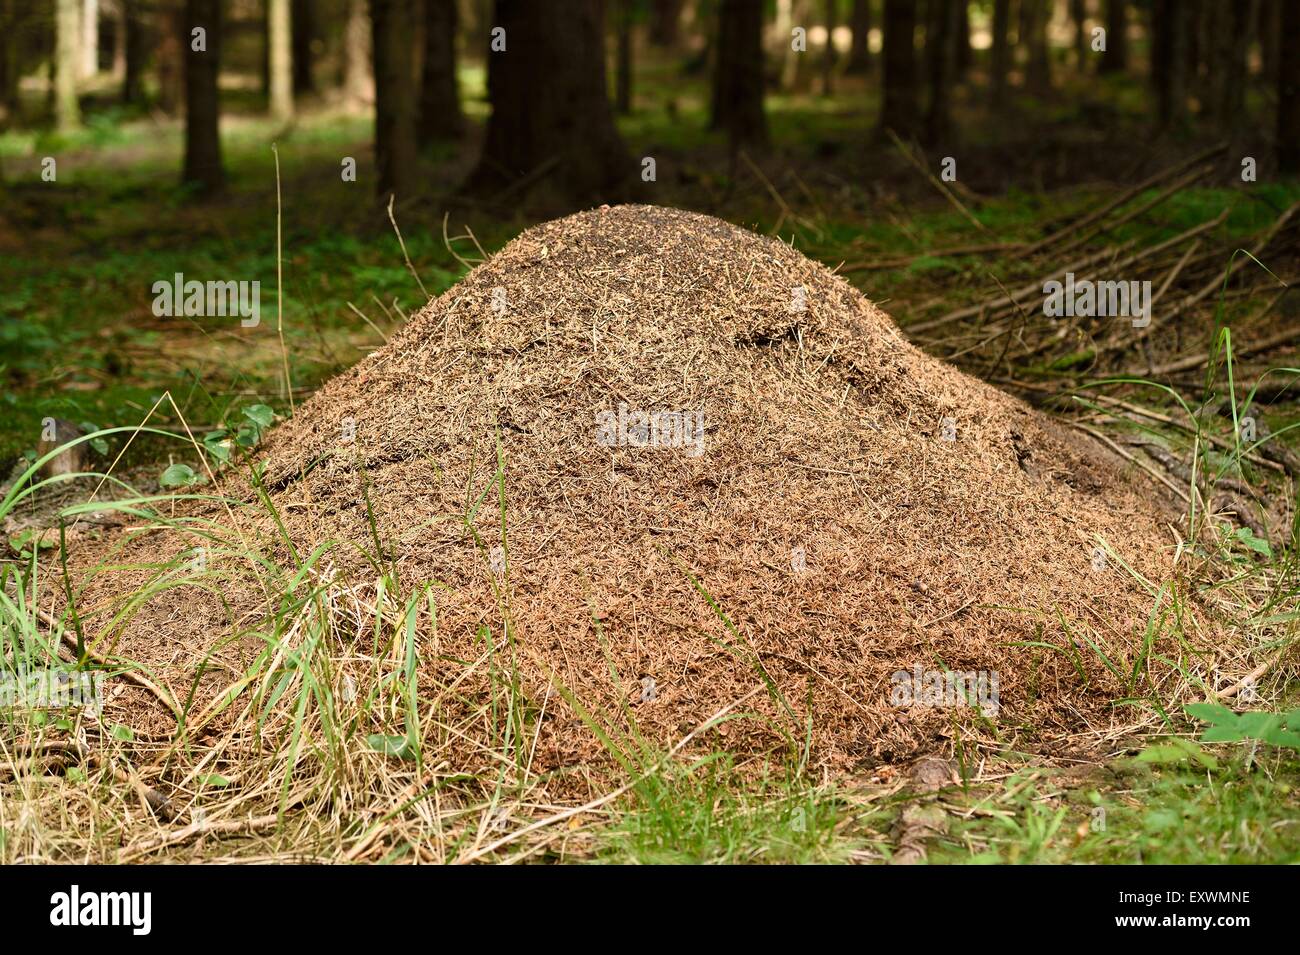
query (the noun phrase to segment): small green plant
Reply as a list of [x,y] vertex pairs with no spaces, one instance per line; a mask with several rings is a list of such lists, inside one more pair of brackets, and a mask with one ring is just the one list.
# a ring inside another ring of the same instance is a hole
[[1218,742],[1223,743],[1256,740],[1275,746],[1288,748],[1300,751],[1300,708],[1284,713],[1272,713],[1261,711],[1238,713],[1220,704],[1199,703],[1187,705],[1186,710],[1190,716],[1210,724],[1201,737],[1201,742]]

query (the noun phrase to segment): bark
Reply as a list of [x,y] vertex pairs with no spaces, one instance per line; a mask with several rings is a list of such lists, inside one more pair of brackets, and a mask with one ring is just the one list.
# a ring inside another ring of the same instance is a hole
[[79,73],[82,79],[94,77],[99,71],[98,57],[99,53],[99,15],[98,0],[83,0],[80,19],[81,29]]
[[1070,15],[1074,25],[1073,45],[1076,67],[1081,71],[1085,70],[1090,50],[1090,36],[1087,30],[1087,0],[1070,0],[1069,7]]
[[993,103],[995,107],[1005,106],[1010,60],[1010,51],[1009,34],[1011,18],[1011,7],[1010,0],[995,0],[992,21],[992,48],[991,52],[990,81]]
[[165,0],[158,12],[158,108],[169,116],[177,116],[184,107],[185,99],[185,50],[189,48],[189,37],[185,36],[185,14],[180,0]]
[[925,53],[929,90],[929,100],[925,123],[925,135],[928,143],[944,142],[951,134],[950,89],[955,57],[956,19],[957,9],[955,4],[938,0],[932,0],[926,5],[927,25],[925,39]]
[[846,71],[852,74],[863,74],[871,71],[872,59],[870,48],[870,33],[872,22],[872,9],[871,0],[853,0],[850,22],[852,37],[852,43]]
[[150,39],[144,19],[143,0],[123,0],[125,28],[125,65],[123,78],[122,95],[123,102],[133,104],[143,101],[142,77],[148,58]]
[[267,34],[269,85],[269,110],[274,119],[284,121],[292,117],[294,111],[293,96],[291,5],[289,0],[267,0]]
[[345,101],[350,108],[359,109],[371,103],[375,97],[371,60],[371,29],[367,0],[347,0],[347,14],[345,27],[343,92]]
[[414,194],[417,182],[416,167],[417,141],[416,137],[417,111],[416,92],[412,83],[415,23],[413,5],[407,0],[370,0],[371,28],[375,86],[375,148],[377,172],[377,193],[382,200],[394,194],[400,201]]
[[1047,27],[1050,14],[1049,0],[1021,0],[1022,10],[1026,13],[1022,20],[1027,36],[1029,55],[1026,77],[1026,86],[1034,95],[1041,96],[1051,92],[1051,72],[1047,33]]
[[1099,72],[1104,73],[1124,72],[1128,67],[1127,10],[1127,0],[1106,0],[1105,6],[1106,20],[1106,50],[1100,62]]
[[1181,123],[1186,115],[1188,23],[1186,5],[1178,0],[1153,0],[1151,23],[1152,57],[1152,79],[1156,94],[1158,119],[1163,128]]
[[295,96],[305,96],[315,93],[316,88],[313,70],[314,58],[313,46],[318,37],[317,30],[317,9],[313,0],[293,0],[291,10],[293,91]]
[[680,41],[680,20],[684,4],[683,0],[652,0],[649,35],[650,42],[657,46],[671,49],[677,47]]
[[969,15],[969,4],[964,0],[960,0],[955,4],[956,10],[954,46],[954,78],[958,83],[966,77],[972,63],[971,31]]
[[621,115],[629,115],[631,111],[632,87],[632,36],[633,0],[616,0],[616,59],[615,100],[617,112]]
[[[221,0],[185,0],[183,43],[185,84],[185,149],[182,181],[193,188],[199,195],[212,195],[225,187],[219,133],[219,92],[218,85],[221,33]],[[201,51],[194,49],[193,31],[200,26],[206,31],[205,48]]]
[[479,163],[464,187],[472,194],[518,202],[525,193],[537,203],[551,208],[569,208],[625,197],[634,166],[615,125],[606,85],[602,0],[497,0],[494,24],[506,30],[507,51],[488,53],[488,92],[492,107]]
[[786,90],[803,89],[807,74],[805,59],[808,51],[798,52],[792,48],[792,28],[801,27],[806,30],[809,25],[809,0],[783,0],[778,1],[778,11],[784,5],[784,14],[778,14],[778,23],[784,18],[784,29],[777,28],[780,35],[778,39],[782,46],[782,64],[780,78],[781,88]]
[[883,100],[880,124],[883,129],[891,129],[904,138],[917,132],[918,120],[915,43],[916,11],[912,0],[885,0],[883,23]]
[[751,144],[762,146],[769,140],[763,103],[764,77],[762,38],[762,0],[721,0],[719,8],[718,35],[718,54],[715,62],[712,128],[726,131],[733,147]]
[[1278,109],[1276,135],[1279,167],[1282,172],[1291,175],[1300,174],[1300,56],[1294,55],[1300,40],[1300,3],[1295,0],[1284,0],[1281,18],[1281,47],[1284,52],[1280,59],[1278,67]]
[[77,90],[77,77],[80,40],[79,0],[58,0],[56,11],[56,48],[54,60],[55,94],[55,110],[57,126],[63,132],[74,130],[80,126],[80,114]]
[[834,72],[837,60],[833,37],[837,21],[836,14],[836,0],[824,0],[824,24],[827,34],[822,56],[821,71],[821,92],[823,96],[830,96],[833,91]]
[[463,121],[458,92],[456,43],[458,31],[458,13],[456,0],[424,0],[424,51],[420,97],[419,144],[423,146],[436,142],[456,139],[462,131]]

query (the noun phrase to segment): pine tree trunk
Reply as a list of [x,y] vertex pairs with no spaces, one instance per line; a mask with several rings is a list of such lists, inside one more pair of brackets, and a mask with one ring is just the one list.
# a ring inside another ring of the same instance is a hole
[[1216,54],[1216,65],[1220,80],[1217,91],[1218,97],[1214,110],[1219,127],[1228,131],[1238,129],[1249,120],[1245,110],[1245,94],[1248,66],[1247,57],[1256,19],[1258,0],[1238,0],[1221,11],[1223,25],[1218,34],[1221,41]]
[[506,31],[507,51],[488,53],[488,91],[492,108],[480,161],[464,187],[470,193],[492,198],[508,193],[513,204],[525,193],[551,207],[572,207],[624,197],[634,167],[615,125],[606,89],[602,0],[497,0],[494,24]]
[[945,141],[951,133],[950,94],[954,56],[954,45],[956,26],[956,5],[940,0],[930,0],[926,7],[927,19],[924,48],[929,89],[929,100],[925,123],[926,141],[933,144]]
[[457,62],[456,45],[458,30],[458,13],[456,0],[424,0],[424,51],[420,97],[419,144],[423,147],[435,142],[451,140],[459,136],[463,128],[457,80]]
[[852,37],[852,43],[846,71],[851,74],[865,74],[870,72],[871,66],[870,34],[872,22],[871,0],[853,0],[850,22]]
[[1051,72],[1047,33],[1047,29],[1050,12],[1049,0],[1021,0],[1022,10],[1026,13],[1022,20],[1026,31],[1029,50],[1029,57],[1026,75],[1026,86],[1036,97],[1048,94],[1051,89]]
[[291,10],[293,90],[294,96],[308,96],[315,93],[316,89],[313,67],[314,59],[313,45],[317,37],[317,10],[313,0],[293,0]]
[[616,0],[616,58],[615,99],[616,109],[619,115],[630,115],[632,94],[632,34],[633,0]]
[[1180,124],[1185,119],[1188,22],[1186,5],[1178,0],[1153,0],[1151,20],[1152,58],[1151,77],[1156,93],[1158,119],[1163,128]]
[[0,35],[0,123],[7,124],[17,120],[19,111],[19,87],[20,73],[18,40],[21,35],[18,22],[19,14],[12,0],[0,0],[0,11],[3,11],[3,21],[0,25],[3,31]]
[[79,0],[58,0],[56,11],[56,48],[54,60],[55,90],[55,112],[58,129],[65,132],[77,129],[81,123],[77,89],[77,73],[79,68],[80,30]]
[[125,62],[122,91],[122,102],[133,104],[141,102],[143,98],[142,79],[148,55],[149,38],[144,20],[142,6],[143,0],[123,0],[124,8],[125,44]]
[[718,50],[713,79],[713,128],[726,131],[733,149],[745,145],[766,145],[768,138],[763,102],[764,76],[762,38],[762,20],[763,6],[761,0],[721,0],[719,5]]
[[1087,29],[1087,0],[1070,0],[1069,6],[1070,16],[1074,26],[1073,46],[1076,66],[1081,72],[1085,70],[1090,47]]
[[918,124],[915,42],[916,12],[913,0],[885,0],[883,22],[883,100],[880,124],[883,129],[891,129],[903,138],[915,134]]
[[375,84],[375,149],[377,172],[377,192],[382,200],[393,194],[400,200],[410,197],[415,192],[417,143],[416,137],[417,105],[413,79],[414,36],[416,27],[413,6],[408,0],[370,0],[372,44]]
[[823,52],[821,67],[821,95],[830,96],[833,92],[834,73],[837,60],[833,37],[837,22],[836,13],[837,0],[824,0],[824,24],[827,34]]
[[787,7],[787,25],[778,40],[782,45],[783,55],[780,82],[781,88],[787,90],[799,89],[803,87],[807,72],[804,59],[806,52],[798,52],[793,49],[791,32],[794,27],[801,27],[806,30],[809,24],[809,0],[789,0]]
[[955,33],[954,42],[954,61],[953,78],[955,82],[962,82],[967,75],[972,64],[971,30],[969,14],[969,4],[963,1],[955,3],[956,9]]
[[189,38],[185,34],[184,0],[165,0],[159,11],[159,21],[157,53],[157,67],[159,87],[159,107],[166,114],[172,116],[178,115],[184,107],[184,50],[188,48]]
[[652,0],[649,37],[651,43],[657,46],[670,49],[674,48],[680,43],[680,21],[684,0]]
[[374,100],[374,85],[371,64],[371,27],[366,0],[347,0],[347,10],[344,41],[344,63],[343,92],[345,101],[350,108],[357,109],[363,108]]
[[1125,71],[1128,67],[1127,10],[1127,0],[1106,0],[1106,49],[1099,66],[1099,73],[1113,73]]
[[292,42],[291,9],[290,0],[267,0],[267,16],[269,68],[269,107],[272,117],[281,122],[292,117],[294,109],[293,97]]
[[1011,18],[1011,9],[1010,0],[995,0],[992,22],[992,43],[990,77],[993,106],[998,107],[1005,106],[1010,63],[1010,51],[1009,34]]
[[82,79],[87,79],[96,76],[99,70],[98,58],[99,48],[99,17],[98,0],[83,0],[80,19],[81,31],[79,72]]
[[[183,39],[185,86],[185,150],[182,182],[191,186],[201,195],[210,195],[220,191],[224,186],[219,130],[219,93],[218,84],[221,31],[221,0],[186,0]],[[205,31],[204,49],[196,51],[193,30],[201,27]]]
[[1284,0],[1281,16],[1281,48],[1284,52],[1279,61],[1278,84],[1278,107],[1276,137],[1279,169],[1286,174],[1300,174],[1300,58],[1295,52],[1300,46],[1300,3],[1295,0]]

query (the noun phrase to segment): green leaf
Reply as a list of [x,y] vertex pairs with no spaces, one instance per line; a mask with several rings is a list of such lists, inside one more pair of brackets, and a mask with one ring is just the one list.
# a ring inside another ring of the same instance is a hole
[[367,736],[368,745],[373,749],[384,754],[401,758],[406,758],[408,754],[408,736],[400,736],[377,734]]
[[184,464],[173,464],[166,469],[160,477],[159,482],[162,487],[185,487],[197,483],[198,477],[191,467]]
[[242,413],[260,429],[264,429],[270,427],[274,420],[274,411],[268,406],[264,404],[253,404],[242,409]]
[[130,742],[134,740],[134,732],[130,727],[120,724],[115,724],[112,728],[111,735],[120,741],[126,742]]
[[213,773],[201,776],[199,781],[201,785],[219,788],[229,785],[230,780],[222,775]]
[[203,443],[206,450],[221,463],[228,463],[230,459],[230,448],[227,442],[229,435],[225,429],[210,432],[204,436]]

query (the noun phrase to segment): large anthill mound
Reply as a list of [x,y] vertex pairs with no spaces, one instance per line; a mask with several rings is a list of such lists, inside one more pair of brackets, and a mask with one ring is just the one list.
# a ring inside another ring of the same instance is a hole
[[[432,582],[437,632],[421,616],[420,657],[425,677],[444,686],[502,637],[507,602],[524,696],[545,706],[533,768],[556,768],[593,757],[600,745],[548,679],[560,682],[590,709],[616,715],[629,702],[643,736],[666,745],[763,684],[712,743],[750,754],[810,731],[815,763],[839,769],[941,747],[957,723],[989,729],[965,707],[901,706],[891,674],[924,670],[997,673],[999,737],[1020,743],[1082,735],[1109,722],[1112,702],[1129,693],[1096,652],[1129,667],[1137,657],[1153,598],[1119,562],[1155,581],[1167,576],[1169,536],[1156,505],[1126,482],[1102,455],[1019,402],[914,349],[885,314],[839,277],[784,244],[706,216],[650,206],[597,209],[532,228],[423,309],[390,344],[327,384],[259,449],[268,494],[301,558],[327,540],[336,586],[374,585],[378,552],[408,590]],[[240,557],[210,555],[207,584],[164,589],[138,608],[116,642],[116,653],[145,663],[184,699],[196,664],[229,632],[257,633],[267,599]],[[92,630],[154,570],[101,571],[78,600]],[[119,544],[126,564],[158,562],[195,545],[177,530],[156,530]],[[241,532],[255,550],[285,565],[288,546],[263,507],[238,511]],[[483,667],[440,701],[469,709],[487,693]],[[231,670],[211,671],[198,683],[197,706],[231,681]],[[259,640],[249,635],[217,654],[229,665],[246,663]],[[493,481],[499,445],[504,462],[504,513]],[[247,485],[230,479],[225,492],[252,501]],[[372,636],[358,623],[358,646],[371,653]]]

